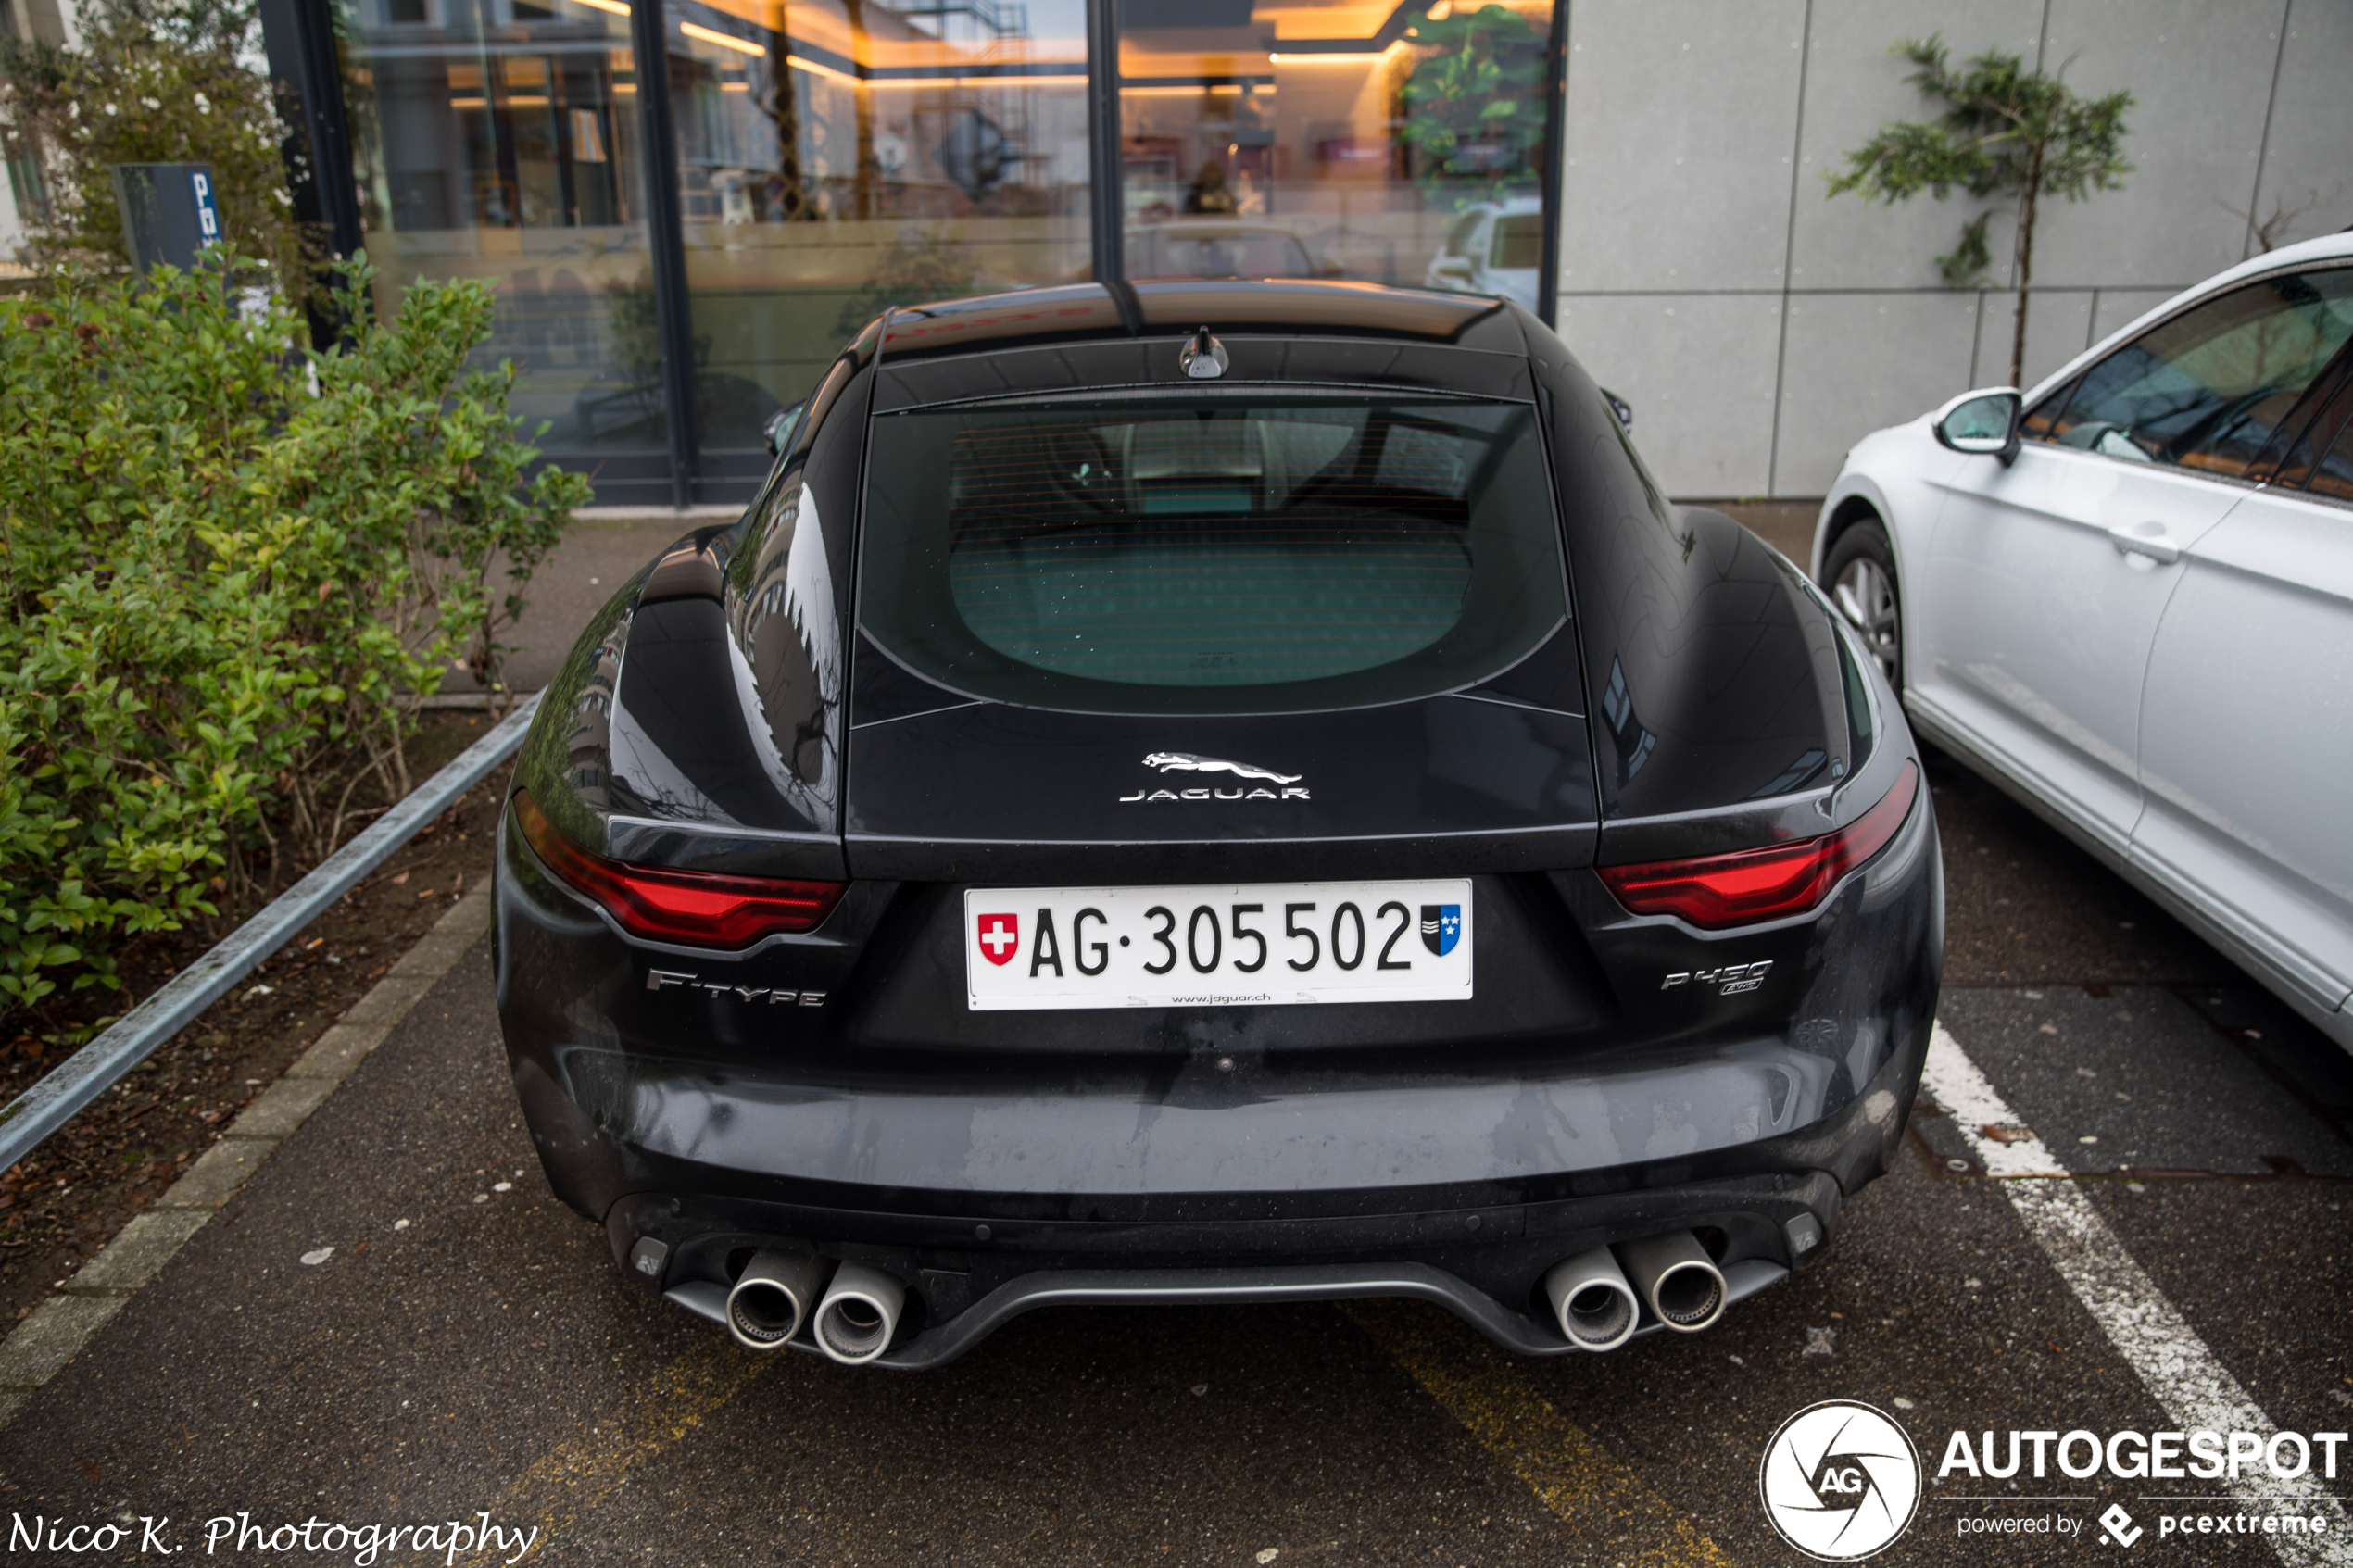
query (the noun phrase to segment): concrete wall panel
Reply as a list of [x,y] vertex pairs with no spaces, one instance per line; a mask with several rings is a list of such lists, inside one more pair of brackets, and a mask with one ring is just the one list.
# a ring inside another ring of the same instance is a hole
[[1791,300],[1781,386],[1779,439],[1772,489],[1776,495],[1821,495],[1835,478],[1848,447],[1868,432],[1911,420],[1967,388],[1979,304],[1975,294],[1939,290],[1914,294],[1805,295]]
[[2044,63],[2086,95],[2129,89],[2135,96],[2123,153],[2136,167],[2121,191],[2096,193],[2082,204],[2046,204],[2038,232],[2035,282],[2065,286],[2185,286],[2242,259],[2245,224],[2230,208],[2245,209],[2253,198],[2285,0],[2241,0],[2222,6],[2208,0],[2053,0]]
[[[2044,288],[2033,290],[2029,307],[2025,361],[2020,386],[2027,391],[2086,348],[2094,339],[2094,291]],[[1973,383],[1988,386],[2006,384],[2009,379],[2009,360],[2019,296],[2013,292],[1986,292],[1979,328]]]
[[1563,218],[1563,292],[1780,288],[1785,250],[1805,0],[1579,0],[1572,14]]
[[1933,258],[1953,249],[1962,226],[1984,206],[1961,191],[1941,203],[1926,193],[1894,207],[1867,204],[1856,194],[1827,199],[1824,175],[1845,167],[1845,153],[1866,143],[1888,120],[1930,119],[1937,106],[1903,80],[1916,68],[1887,51],[1896,40],[1924,38],[1939,31],[1959,57],[1998,47],[2033,56],[2043,17],[2043,0],[1816,0],[1812,12],[1795,211],[1793,286],[1801,290],[1944,286]]
[[1632,404],[1636,444],[1661,483],[1675,495],[1719,497],[1764,495],[1768,483],[1780,302],[1779,295],[1565,296],[1561,301],[1560,333],[1591,375]]
[[2353,6],[2343,0],[2290,0],[2284,49],[2281,56],[2262,179],[2254,211],[2259,223],[2276,213],[2305,209],[2284,224],[2275,237],[2281,245],[2353,227]]

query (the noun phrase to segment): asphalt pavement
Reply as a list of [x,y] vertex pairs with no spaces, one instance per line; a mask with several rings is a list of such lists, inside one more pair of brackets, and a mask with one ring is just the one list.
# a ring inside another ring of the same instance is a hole
[[[1516,1360],[1437,1310],[1412,1304],[1039,1311],[1016,1320],[950,1368],[910,1376],[738,1350],[716,1329],[623,1280],[601,1236],[547,1195],[507,1077],[479,943],[148,1286],[0,1429],[0,1507],[14,1527],[125,1524],[111,1552],[10,1549],[10,1561],[123,1561],[204,1556],[233,1562],[508,1561],[556,1563],[1780,1563],[1805,1561],[1773,1533],[1759,1500],[1759,1461],[1784,1421],[1818,1400],[1859,1399],[1893,1416],[1921,1452],[1926,1492],[1908,1530],[1878,1562],[2353,1562],[2345,1476],[2271,1483],[2266,1505],[2310,1510],[2333,1534],[2297,1538],[2171,1533],[2161,1519],[2246,1511],[2226,1482],[1938,1475],[1953,1433],[2179,1431],[2222,1406],[2305,1435],[2353,1427],[2353,1062],[2168,918],[1988,784],[1932,759],[1952,911],[1938,1085],[1957,1116],[1924,1096],[1896,1170],[1854,1199],[1827,1255],[1698,1336],[1651,1336],[1608,1356]],[[362,1559],[351,1530],[420,1524],[434,1532]],[[506,1544],[483,1552],[453,1527],[486,1516]],[[2112,1545],[2099,1520],[2113,1504],[2132,1516]],[[2067,1174],[2006,1175],[2026,1155]]]

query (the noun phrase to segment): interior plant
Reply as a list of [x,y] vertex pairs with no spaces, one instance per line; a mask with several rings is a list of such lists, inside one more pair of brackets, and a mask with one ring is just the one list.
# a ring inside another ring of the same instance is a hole
[[1403,110],[1398,135],[1414,153],[1414,173],[1427,193],[1451,196],[1457,207],[1497,197],[1512,188],[1529,186],[1538,175],[1545,133],[1544,71],[1545,37],[1519,12],[1491,2],[1474,8],[1439,0],[1415,20],[1409,31],[1412,62],[1399,93]]

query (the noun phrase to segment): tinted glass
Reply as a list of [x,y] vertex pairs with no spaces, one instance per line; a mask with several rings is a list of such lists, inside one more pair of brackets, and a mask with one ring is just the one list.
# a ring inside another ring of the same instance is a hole
[[1131,232],[1195,218],[1239,220],[1293,233],[1315,273],[1372,282],[1512,295],[1532,309],[1538,302],[1532,279],[1487,276],[1487,270],[1534,270],[1538,259],[1505,259],[1513,239],[1471,250],[1478,220],[1493,214],[1538,216],[1550,145],[1545,65],[1554,6],[1548,0],[1460,4],[1301,5],[1290,0],[1114,0],[1118,24],[1117,76],[1123,222]]
[[2256,461],[2307,385],[2353,332],[2353,267],[2268,279],[2224,294],[2161,324],[2088,370],[2052,432],[2057,441],[2132,460],[2161,462],[2234,477],[2244,475]]
[[334,29],[365,250],[379,270],[374,285],[378,313],[390,316],[409,283],[422,278],[477,278],[491,287],[497,305],[491,334],[471,361],[487,371],[510,359],[519,370],[511,405],[528,427],[548,426],[535,443],[559,459],[605,459],[599,484],[616,497],[611,458],[667,453],[636,104],[627,6],[553,0],[547,6],[499,0],[336,0]]
[[2353,503],[2353,418],[2349,418],[2339,428],[2332,443],[2319,458],[2304,484],[2310,492]]
[[664,15],[702,448],[729,472],[765,472],[759,432],[777,406],[809,395],[844,343],[886,307],[1084,278],[1090,270],[1086,94],[1088,65],[1084,0],[667,0]]
[[1034,706],[1093,711],[1188,713],[1298,711],[1408,699],[1483,681],[1534,649],[1566,613],[1557,531],[1532,408],[1505,402],[1199,396],[1064,402],[886,415],[875,422],[861,583],[862,626],[883,647],[927,679],[981,696]]
[[1171,226],[1131,233],[1126,243],[1126,270],[1129,278],[1145,279],[1179,277],[1228,278],[1305,277],[1314,274],[1308,257],[1297,239],[1283,231],[1187,226]]
[[2063,386],[2047,395],[2026,413],[2021,422],[2020,431],[2021,437],[2028,440],[2047,441],[2053,438],[2079,380]]

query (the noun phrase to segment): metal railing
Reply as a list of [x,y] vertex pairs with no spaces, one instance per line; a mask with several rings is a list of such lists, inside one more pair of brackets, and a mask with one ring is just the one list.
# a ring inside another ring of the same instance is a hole
[[411,792],[380,819],[0,1111],[0,1171],[13,1165],[192,1022],[519,748],[541,697],[535,693],[467,750]]

